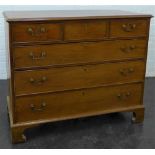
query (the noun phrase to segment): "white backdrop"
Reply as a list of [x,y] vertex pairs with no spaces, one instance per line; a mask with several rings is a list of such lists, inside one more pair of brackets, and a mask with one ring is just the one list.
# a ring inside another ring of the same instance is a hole
[[[155,16],[155,6],[147,6],[149,5],[143,6],[125,6],[121,5],[113,6],[74,6],[66,6],[68,5],[60,6],[51,6],[53,5],[45,6],[18,6],[13,6],[5,5],[7,6],[0,5],[0,79],[7,79],[6,68],[6,56],[5,43],[5,39],[4,24],[3,11],[10,10],[8,11],[19,10],[87,10],[98,10],[96,9],[103,10],[121,10],[130,11],[134,12],[151,14]],[[146,76],[155,76],[155,35],[155,19],[153,18],[151,22],[150,36],[149,47],[148,55],[147,68]]]

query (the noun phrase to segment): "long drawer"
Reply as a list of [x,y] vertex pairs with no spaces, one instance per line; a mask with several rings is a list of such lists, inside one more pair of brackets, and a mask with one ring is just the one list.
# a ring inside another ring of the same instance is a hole
[[16,47],[13,49],[13,53],[14,61],[15,68],[23,68],[40,67],[56,65],[61,65],[76,64],[80,63],[99,62],[115,60],[131,59],[138,58],[144,58],[146,53],[146,46],[147,42],[148,41],[140,39],[142,40],[119,40],[113,41],[91,42],[75,43],[65,44],[61,44],[30,46]]
[[129,84],[117,86],[104,87],[89,89],[70,91],[40,95],[35,95],[24,97],[18,97],[16,100],[15,109],[16,107],[16,121],[19,122],[38,120],[46,119],[51,118],[49,119],[57,120],[65,118],[69,118],[83,116],[91,115],[100,113],[100,114],[107,110],[111,110],[115,111],[117,110],[121,111],[121,108],[126,108],[141,104],[142,84],[138,83],[140,84]]
[[59,91],[72,89],[76,89],[88,87],[93,87],[108,84],[119,83],[130,82],[139,81],[143,80],[144,76],[145,63],[142,61],[126,61],[128,62],[110,63],[100,64],[94,65],[76,66],[60,68],[53,68],[37,70],[21,71],[16,71],[15,74],[15,91],[16,95],[28,94],[35,93],[51,91]]

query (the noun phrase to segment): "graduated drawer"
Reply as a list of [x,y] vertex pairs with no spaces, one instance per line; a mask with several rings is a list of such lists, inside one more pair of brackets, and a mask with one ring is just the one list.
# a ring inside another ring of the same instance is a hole
[[17,97],[15,106],[16,112],[16,121],[19,122],[38,120],[49,119],[58,120],[82,116],[86,116],[98,114],[101,114],[109,110],[112,112],[113,111],[121,110],[121,109],[130,107],[135,106],[141,104],[142,86],[141,84],[125,84],[127,85],[113,86],[96,88],[71,91],[67,91],[63,92],[46,94],[42,95],[35,95],[24,97]]
[[61,24],[57,23],[15,23],[11,25],[12,33],[12,42],[29,42],[46,41],[57,41],[62,40],[62,29]]
[[62,44],[44,45],[34,46],[20,47],[16,47],[13,49],[14,61],[15,68],[23,68],[40,67],[58,65],[79,64],[81,63],[98,62],[114,60],[130,59],[139,58],[144,58],[146,53],[146,44],[147,44],[146,40],[119,40],[118,41],[114,41],[92,42],[74,43],[66,44]]
[[76,89],[90,87],[98,86],[107,84],[120,83],[128,82],[139,81],[143,80],[144,76],[144,70],[145,63],[142,61],[135,61],[131,62],[109,63],[104,64],[90,65],[80,66],[76,66],[61,68],[40,69],[40,70],[18,71],[15,72],[15,91],[16,95],[28,94],[35,93],[53,91],[51,92],[58,91]]
[[84,21],[73,21],[65,22],[64,27],[64,40],[81,40],[98,39],[102,39],[106,37],[107,37],[107,33],[108,31],[107,26],[107,22],[103,20],[86,20]]
[[148,20],[142,19],[119,19],[117,20],[113,20],[111,21],[110,30],[110,36],[113,37],[146,37],[148,32],[149,23]]

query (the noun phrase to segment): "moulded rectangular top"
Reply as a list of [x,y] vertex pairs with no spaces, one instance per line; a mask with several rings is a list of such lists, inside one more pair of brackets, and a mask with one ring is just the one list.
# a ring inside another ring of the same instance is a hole
[[51,11],[7,11],[3,13],[6,20],[6,21],[10,22],[17,21],[34,21],[53,20],[66,20],[83,19],[97,19],[116,18],[141,18],[152,17],[152,15],[148,14],[135,13],[126,11],[112,10],[55,10]]

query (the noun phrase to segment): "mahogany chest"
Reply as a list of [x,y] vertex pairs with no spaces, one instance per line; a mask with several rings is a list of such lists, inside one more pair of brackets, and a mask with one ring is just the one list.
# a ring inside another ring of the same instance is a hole
[[21,142],[26,140],[24,133],[26,129],[43,123],[89,116],[118,112],[132,112],[133,116],[132,120],[135,122],[142,122],[144,118],[144,114],[143,95],[146,65],[147,52],[149,33],[149,28],[151,15],[133,13],[121,11],[90,11],[35,11],[5,12],[7,38],[8,52],[8,69],[10,85],[10,94],[8,98],[8,109],[10,120],[12,142]]

